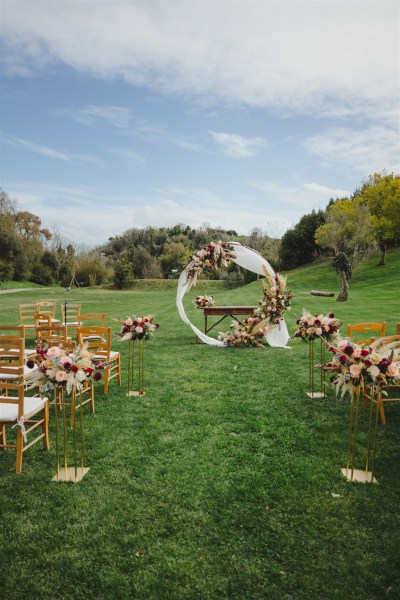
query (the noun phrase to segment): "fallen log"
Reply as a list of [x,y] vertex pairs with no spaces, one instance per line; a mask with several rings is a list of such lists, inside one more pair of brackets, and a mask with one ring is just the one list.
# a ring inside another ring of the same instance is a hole
[[312,296],[313,295],[316,296],[333,297],[334,295],[335,294],[331,292],[317,291],[314,290],[310,292]]

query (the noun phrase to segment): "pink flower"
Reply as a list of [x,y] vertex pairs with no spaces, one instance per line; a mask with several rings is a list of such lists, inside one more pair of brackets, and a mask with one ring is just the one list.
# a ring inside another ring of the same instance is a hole
[[61,365],[62,365],[65,367],[69,367],[73,364],[72,363],[71,359],[67,356],[62,356],[59,361]]
[[359,348],[355,348],[354,350],[353,357],[357,359],[360,358],[361,358],[362,354],[362,350]]
[[341,340],[338,345],[338,349],[341,351],[343,351],[346,347],[348,344],[347,340]]
[[352,364],[351,366],[350,364],[349,370],[352,377],[353,378],[359,378],[361,374],[362,370],[362,369],[361,365],[357,364]]
[[59,357],[61,353],[61,349],[57,346],[53,346],[53,347],[48,348],[47,352],[47,356],[50,357],[58,358]]
[[55,377],[56,381],[59,383],[65,382],[67,379],[67,373],[64,371],[57,371]]
[[392,362],[388,365],[386,373],[390,377],[398,378],[400,370],[398,365],[394,362]]
[[126,326],[132,326],[133,324],[133,320],[130,318],[128,318],[122,323]]
[[137,326],[135,330],[138,335],[142,334],[143,332],[143,328],[141,326]]

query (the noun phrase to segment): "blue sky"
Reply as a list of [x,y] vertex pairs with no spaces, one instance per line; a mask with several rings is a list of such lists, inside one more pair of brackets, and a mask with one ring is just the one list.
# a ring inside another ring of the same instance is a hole
[[81,244],[97,245],[131,227],[172,226],[180,222],[196,228],[206,223],[248,235],[255,226],[272,235],[281,235],[306,212],[325,207],[330,198],[351,194],[370,173],[383,170],[399,172],[399,2],[387,1],[296,0],[264,1],[187,1],[137,2],[113,0],[67,0],[48,1],[2,0],[0,5],[1,95],[0,186],[22,206],[40,216],[45,227],[57,227],[64,238]]

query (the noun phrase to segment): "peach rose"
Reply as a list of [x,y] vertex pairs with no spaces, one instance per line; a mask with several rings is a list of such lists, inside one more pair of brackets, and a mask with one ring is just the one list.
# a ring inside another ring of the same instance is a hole
[[130,318],[128,318],[122,323],[127,326],[132,326],[133,324],[133,320]]
[[378,353],[374,352],[372,352],[368,357],[368,358],[372,364],[373,363],[374,365],[379,363],[380,362],[382,358]]
[[59,357],[61,353],[61,349],[57,346],[53,346],[53,347],[48,348],[47,352],[47,356],[57,358]]
[[55,377],[56,381],[59,383],[61,383],[67,380],[67,373],[64,371],[57,371]]
[[348,344],[348,340],[344,339],[345,340],[341,340],[338,345],[338,349],[341,351],[345,351],[344,350]]
[[362,367],[358,364],[352,364],[351,366],[350,364],[349,370],[352,377],[353,378],[359,378],[361,374],[362,370]]
[[315,331],[316,334],[318,335],[322,335],[322,329],[321,327],[317,327]]
[[137,326],[135,330],[136,330],[136,333],[140,335],[141,334],[143,333],[143,328],[141,326]]
[[368,369],[368,371],[373,379],[373,380],[377,380],[376,379],[380,373],[380,372],[379,368],[375,365],[371,365]]
[[64,366],[66,365],[70,365],[72,364],[72,360],[68,356],[64,356],[62,357],[61,357],[59,362]]
[[398,378],[400,371],[399,367],[395,362],[391,362],[388,366],[387,370],[387,374],[389,377]]
[[361,348],[355,348],[354,350],[353,357],[356,358],[356,359],[361,357]]

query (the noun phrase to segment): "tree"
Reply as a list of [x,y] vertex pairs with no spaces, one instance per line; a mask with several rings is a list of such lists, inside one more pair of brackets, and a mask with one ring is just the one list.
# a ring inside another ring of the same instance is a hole
[[328,207],[326,222],[317,229],[315,235],[315,240],[317,244],[333,253],[333,264],[341,276],[342,285],[336,301],[347,301],[349,286],[352,275],[352,268],[359,256],[360,252],[368,246],[372,240],[371,222],[368,207],[365,203],[354,200],[343,198]]
[[126,288],[130,286],[133,280],[131,265],[126,252],[122,252],[119,259],[116,262],[114,268],[114,284],[118,289],[122,289]]
[[281,264],[280,268],[284,270],[289,269],[293,269],[304,264],[314,261],[320,252],[320,249],[315,240],[315,234],[317,229],[326,222],[326,212],[318,209],[317,213],[314,209],[310,214],[304,215],[294,227],[286,231],[282,238],[279,253]]
[[380,251],[380,261],[378,266],[384,266],[386,263],[386,252],[388,244],[395,242],[400,240],[400,175],[392,173],[388,175],[381,173],[376,173],[370,176],[355,198],[360,202],[365,202],[368,206],[371,216],[371,223],[374,236],[377,241]]

